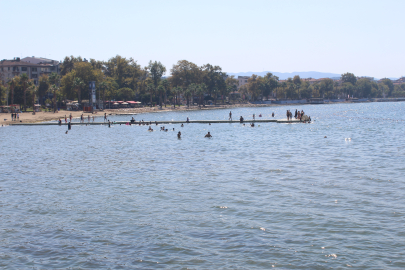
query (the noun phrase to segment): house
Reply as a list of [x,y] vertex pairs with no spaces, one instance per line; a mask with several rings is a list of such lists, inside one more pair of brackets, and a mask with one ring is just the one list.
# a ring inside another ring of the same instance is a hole
[[238,85],[238,89],[242,86],[248,83],[248,79],[251,77],[247,76],[238,76],[238,83],[239,81]]
[[32,79],[37,86],[38,82],[38,78],[42,75],[48,75],[53,72],[59,74],[60,70],[58,61],[42,58],[26,57],[24,61],[17,57],[12,60],[8,60],[4,59],[0,61],[0,72],[3,75],[1,79],[3,84],[7,82],[14,77],[26,73],[29,79]]

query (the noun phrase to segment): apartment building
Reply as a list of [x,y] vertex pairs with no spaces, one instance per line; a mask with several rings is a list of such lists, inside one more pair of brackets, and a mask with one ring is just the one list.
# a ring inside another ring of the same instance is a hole
[[3,84],[7,82],[14,77],[26,73],[29,78],[33,80],[35,84],[38,84],[38,80],[41,75],[48,75],[53,72],[59,74],[60,70],[58,61],[42,58],[28,57],[24,58],[25,61],[17,57],[11,60],[4,59],[0,61],[0,72],[2,75],[1,79]]
[[238,76],[238,82],[239,80],[238,88],[239,88],[244,85],[248,83],[248,78],[249,80],[250,76]]

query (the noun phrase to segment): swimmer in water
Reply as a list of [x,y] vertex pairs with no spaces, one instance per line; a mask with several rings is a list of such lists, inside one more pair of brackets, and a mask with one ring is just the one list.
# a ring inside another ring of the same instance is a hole
[[211,138],[212,136],[209,131],[205,136],[207,138]]
[[181,123],[181,127],[184,127],[183,123],[182,125]]
[[148,131],[152,131],[154,130],[150,127],[152,126],[149,126]]
[[178,139],[182,138],[181,137],[181,132],[179,131],[177,135]]

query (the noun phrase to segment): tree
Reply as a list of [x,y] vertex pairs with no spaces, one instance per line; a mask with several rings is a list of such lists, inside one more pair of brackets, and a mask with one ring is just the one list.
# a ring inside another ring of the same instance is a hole
[[268,96],[272,93],[273,93],[275,88],[276,90],[278,86],[278,82],[279,78],[278,77],[273,75],[272,73],[268,72],[263,78],[263,84],[262,88],[263,88],[262,96],[265,96],[267,99],[268,101]]
[[118,94],[117,98],[120,100],[124,100],[126,101],[132,99],[134,95],[134,91],[130,88],[126,87],[127,88],[122,88],[118,89]]
[[202,73],[199,67],[195,64],[191,62],[185,60],[181,60],[177,62],[177,64],[172,67],[171,71],[172,77],[171,75],[170,80],[173,86],[187,87],[192,83],[200,83],[202,78]]
[[34,116],[36,114],[35,109],[35,98],[38,91],[38,87],[35,84],[31,83],[29,87],[30,88],[28,88],[31,93],[32,97],[32,102],[33,112]]
[[[153,90],[157,91],[158,86],[160,82],[162,76],[165,74],[166,70],[165,66],[159,62],[155,61],[155,62],[150,61],[148,67],[150,74],[151,80],[152,78],[153,85],[155,89]],[[161,107],[162,107],[161,98],[159,98],[159,102]]]
[[158,88],[157,86],[157,93],[159,97],[159,104],[162,109],[162,104],[163,94],[165,94],[165,88],[162,84],[159,84]]
[[38,82],[38,86],[37,93],[39,97],[40,98],[44,97],[47,92],[48,92],[49,88],[49,77],[47,75],[43,75],[39,78]]
[[322,97],[323,99],[326,93],[327,96],[329,96],[331,91],[332,92],[333,92],[333,88],[334,84],[332,79],[328,78],[326,78],[321,81],[319,89],[321,98]]
[[76,77],[78,78],[74,78],[73,86],[76,90],[78,94],[78,101],[80,105],[81,103],[81,91],[83,87],[84,89],[85,85],[85,83],[81,80],[83,79]]
[[149,93],[150,97],[150,104],[151,108],[153,106],[152,102],[152,98],[155,93],[155,88],[153,84],[154,83],[149,83],[147,86],[147,93]]
[[199,106],[201,107],[202,102],[203,98],[203,95],[206,93],[207,89],[206,85],[203,83],[199,84],[198,84],[196,89],[196,93],[199,98]]
[[17,78],[15,77],[13,78],[8,82],[11,94],[11,98],[10,102],[12,106],[14,103],[14,90],[16,86],[17,82]]
[[24,98],[24,110],[26,113],[26,94],[27,86],[29,79],[28,75],[26,73],[22,73],[20,76],[20,82],[23,88]]
[[181,92],[182,94],[183,89],[180,87],[174,87],[172,90],[172,91],[174,94],[174,100],[175,98],[174,105],[174,109],[175,107],[178,102],[178,96]]
[[355,85],[357,81],[357,80],[356,76],[352,73],[347,72],[347,73],[341,75],[341,79],[343,83],[348,82],[352,84],[353,85]]
[[202,73],[202,80],[205,84],[207,86],[208,92],[211,97],[214,92],[215,92],[214,99],[216,105],[217,94],[223,91],[226,86],[225,80],[226,76],[226,74],[222,72],[222,71],[221,67],[217,66],[212,66],[211,64],[207,64],[201,67]]
[[4,105],[7,103],[4,101],[6,98],[7,88],[4,86],[0,84],[0,105]]
[[74,57],[75,56],[70,56],[70,59],[67,55],[64,59],[64,60],[61,67],[61,72],[60,72],[62,76],[63,76],[70,72],[74,69],[74,64],[80,60]]
[[164,100],[165,106],[166,108],[167,100],[167,94],[170,89],[170,84],[168,80],[167,79],[163,79],[165,80],[162,80],[161,85],[163,86],[164,90],[164,96],[165,94]]
[[259,95],[260,91],[260,83],[259,79],[257,75],[253,74],[248,80],[247,86],[249,94],[251,95],[253,101],[255,101],[257,96]]
[[349,96],[354,94],[354,86],[353,84],[349,82],[346,82],[342,84],[342,89],[345,94],[345,96],[347,95]]
[[388,96],[392,96],[391,95],[394,90],[394,86],[393,83],[390,79],[386,78],[385,78],[381,80],[381,83],[385,84],[388,88],[389,89]]
[[372,88],[371,81],[365,78],[361,78],[363,79],[359,79],[356,84],[357,93],[358,97],[367,97],[369,98],[371,94]]
[[[236,76],[232,75],[231,76],[227,76],[226,81],[225,79],[226,86],[228,89],[228,93],[236,92],[238,87],[238,80],[234,78]],[[232,95],[231,96],[232,98]]]
[[54,113],[57,111],[56,100],[56,94],[58,89],[59,91],[59,84],[60,76],[56,73],[51,73],[49,77],[49,81],[52,86],[51,85],[51,89],[53,93],[53,97]]
[[105,98],[105,90],[106,90],[108,86],[106,82],[104,81],[103,81],[99,83],[99,90],[102,90],[103,94],[103,108],[104,110]]

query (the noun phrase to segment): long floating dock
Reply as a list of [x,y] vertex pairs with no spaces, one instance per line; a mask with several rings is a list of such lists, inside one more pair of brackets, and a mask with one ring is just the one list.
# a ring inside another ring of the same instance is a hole
[[[129,124],[133,125],[146,124],[152,125],[161,124],[191,124],[195,123],[202,124],[216,124],[221,123],[238,124],[241,122],[238,120],[191,120],[189,121],[146,121],[144,122],[140,121],[136,121],[132,123],[129,121],[123,121],[109,122],[114,125],[131,123]],[[258,120],[246,120],[242,122],[246,124],[253,123],[304,123],[304,122],[294,119],[288,121],[287,119],[278,119],[280,120],[272,119],[262,119]],[[9,125],[18,126],[45,126],[49,125],[50,126],[59,125],[59,122],[50,122],[32,123],[10,122]],[[108,125],[108,122],[71,122],[71,125]],[[67,126],[68,123],[61,122],[63,123],[61,125]]]

